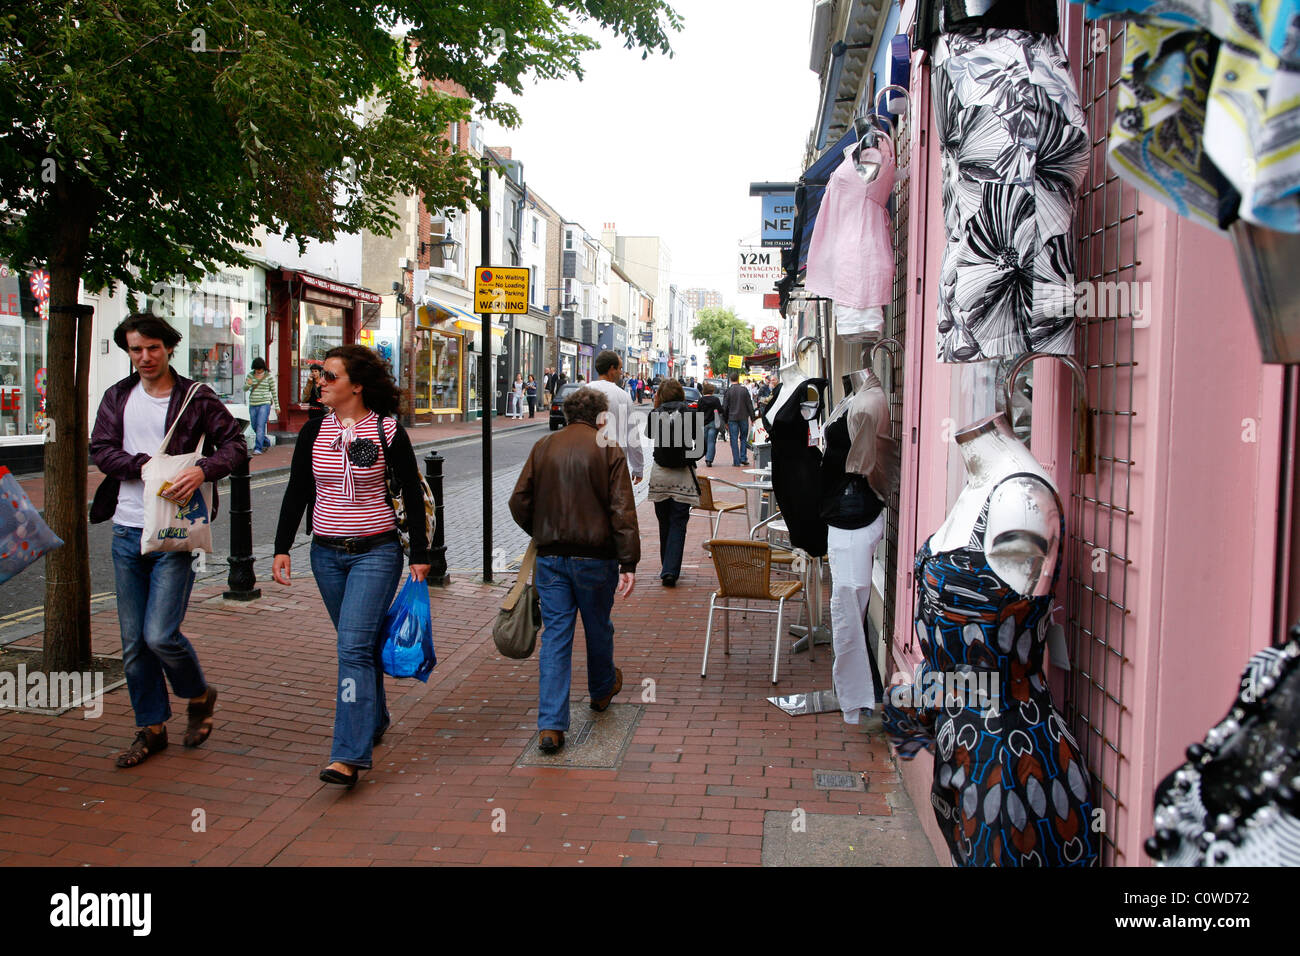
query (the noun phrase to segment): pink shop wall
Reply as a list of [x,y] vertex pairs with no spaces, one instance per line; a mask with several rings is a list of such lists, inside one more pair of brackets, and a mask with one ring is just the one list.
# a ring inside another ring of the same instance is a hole
[[[1278,498],[1282,385],[1281,369],[1262,365],[1231,245],[1221,235],[1180,218],[1152,199],[1118,187],[1105,165],[1103,142],[1094,155],[1089,197],[1080,206],[1080,233],[1087,235],[1129,215],[1125,242],[1080,259],[1080,278],[1107,277],[1143,283],[1144,315],[1108,318],[1082,334],[1093,409],[1129,404],[1125,414],[1096,415],[1101,462],[1096,476],[1073,476],[1070,464],[1070,377],[1045,360],[1035,363],[1034,449],[1066,501],[1070,541],[1057,594],[1073,638],[1074,672],[1051,671],[1058,708],[1066,711],[1090,760],[1109,845],[1103,859],[1114,865],[1144,865],[1154,786],[1228,706],[1246,657],[1269,642]],[[919,660],[911,613],[915,598],[911,558],[948,512],[951,434],[963,425],[953,382],[960,369],[936,361],[936,282],[944,242],[939,161],[934,143],[928,68],[914,60],[907,342],[903,431],[904,444],[893,668],[909,674]],[[933,760],[926,754],[898,763],[916,806],[928,808]],[[1069,16],[1063,34],[1073,64],[1082,64],[1080,18]],[[1080,83],[1105,84],[1119,63],[1097,59]],[[947,853],[930,811],[920,815],[941,860]],[[1127,522],[1114,519],[1114,500],[1127,504]],[[1121,260],[1131,264],[1126,273],[1114,273]]]

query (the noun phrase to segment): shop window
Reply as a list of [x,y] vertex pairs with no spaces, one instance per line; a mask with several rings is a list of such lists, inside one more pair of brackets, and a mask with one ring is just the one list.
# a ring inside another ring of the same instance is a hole
[[310,302],[302,302],[301,306],[299,344],[299,366],[324,362],[327,351],[343,344],[345,312],[340,308],[320,305]]
[[463,410],[461,391],[462,384],[461,363],[463,348],[463,336],[434,329],[422,329],[416,333],[418,337],[415,370],[415,412],[422,413],[443,410]]
[[[40,304],[48,302],[48,274],[42,270],[33,274],[13,269],[0,261],[0,436],[36,435],[44,430],[45,389],[46,373],[45,368],[46,324]],[[39,300],[34,290],[45,293]]]

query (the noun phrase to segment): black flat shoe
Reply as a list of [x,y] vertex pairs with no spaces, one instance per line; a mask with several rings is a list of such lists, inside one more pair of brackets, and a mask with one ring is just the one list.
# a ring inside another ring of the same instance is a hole
[[677,580],[677,576],[665,576],[660,579],[663,586],[671,588],[675,587]]
[[348,791],[354,788],[359,777],[359,769],[355,768],[350,776],[328,767],[320,771],[319,778],[321,781],[326,783],[344,786]]

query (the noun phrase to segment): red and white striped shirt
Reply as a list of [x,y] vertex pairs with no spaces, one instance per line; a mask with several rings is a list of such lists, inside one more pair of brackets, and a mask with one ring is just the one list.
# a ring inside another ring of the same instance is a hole
[[[379,455],[373,466],[360,467],[347,458],[346,435],[336,415],[331,413],[323,419],[312,450],[312,469],[316,484],[316,499],[312,514],[313,533],[331,537],[351,537],[378,534],[396,529],[394,513],[385,493],[385,461],[378,431],[378,416],[371,412],[353,426],[351,440],[368,439],[378,447]],[[386,441],[391,448],[397,428],[395,419],[387,416],[384,420]]]

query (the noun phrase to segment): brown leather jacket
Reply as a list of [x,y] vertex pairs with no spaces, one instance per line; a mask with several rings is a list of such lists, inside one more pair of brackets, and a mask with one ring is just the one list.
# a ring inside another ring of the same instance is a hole
[[597,443],[597,429],[587,423],[575,422],[538,442],[532,449],[508,503],[516,523],[533,537],[539,554],[617,559],[620,572],[634,572],[640,557],[640,535],[627,460],[622,449],[613,445],[602,447]]

